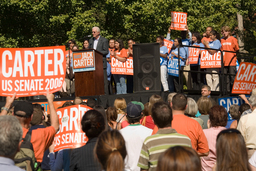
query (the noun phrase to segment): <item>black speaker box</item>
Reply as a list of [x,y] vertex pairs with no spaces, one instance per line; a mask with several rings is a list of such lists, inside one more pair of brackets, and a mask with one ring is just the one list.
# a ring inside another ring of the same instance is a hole
[[141,44],[134,44],[133,47],[133,61],[134,75],[133,79],[134,83],[134,92],[153,91],[161,91],[160,70],[160,47],[158,43],[143,43]]

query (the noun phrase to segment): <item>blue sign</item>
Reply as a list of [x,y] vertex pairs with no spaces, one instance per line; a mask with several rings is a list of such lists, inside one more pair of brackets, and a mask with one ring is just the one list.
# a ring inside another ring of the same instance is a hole
[[[239,97],[228,97],[224,98],[219,98],[218,100],[218,104],[221,106],[225,107],[226,111],[227,109],[228,115],[228,120],[231,121],[232,119],[231,115],[229,113],[229,109],[231,105],[236,104],[240,106],[240,105],[244,103],[244,101]],[[245,96],[248,98],[249,98],[249,96]]]
[[168,74],[176,77],[179,77],[179,71],[178,62],[178,58],[174,57],[173,56],[173,60],[170,58],[168,62],[168,67],[167,68]]

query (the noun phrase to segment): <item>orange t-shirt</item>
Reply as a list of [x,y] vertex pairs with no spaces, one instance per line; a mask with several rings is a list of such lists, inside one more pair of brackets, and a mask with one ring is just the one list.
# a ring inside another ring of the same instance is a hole
[[127,50],[123,48],[124,49],[119,50],[121,51],[115,50],[117,56],[120,57],[127,58]]
[[[115,51],[114,47],[113,49],[109,48],[109,52]],[[110,57],[115,57],[112,55],[110,55]],[[110,52],[110,54],[111,54],[111,53]]]
[[[221,50],[232,51],[236,52],[237,51],[239,50],[238,42],[237,39],[232,36],[228,37],[230,38],[225,39],[221,39]],[[224,63],[224,66],[236,66],[236,62],[237,58],[236,57],[236,53],[226,52],[225,51],[223,59]]]
[[[205,153],[209,152],[209,148],[207,139],[204,133],[202,128],[199,123],[195,120],[188,117],[182,114],[178,114],[180,115],[173,115],[172,128],[176,130],[179,133],[188,136],[191,140],[192,148],[198,152],[201,153]],[[155,134],[158,130],[157,126],[155,126],[155,127],[152,134]]]
[[[127,55],[128,57],[129,50],[130,49],[126,49]],[[133,54],[129,54],[129,58],[134,56],[133,55]]]
[[[44,153],[49,147],[52,143],[54,139],[55,133],[56,133],[54,127],[52,126],[44,128],[39,128],[35,130],[32,131],[31,138],[31,142],[33,146],[34,151],[37,162],[42,162],[44,154]],[[24,139],[29,129],[23,128],[23,136],[22,136]]]
[[210,38],[204,37],[201,39],[202,44],[204,39],[205,40],[209,42],[211,42],[213,40],[209,37]]

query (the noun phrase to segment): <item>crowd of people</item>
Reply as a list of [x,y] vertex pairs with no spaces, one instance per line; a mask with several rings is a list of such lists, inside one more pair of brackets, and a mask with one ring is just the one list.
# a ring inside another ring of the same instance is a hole
[[[17,157],[21,155],[20,152],[25,142],[31,143],[35,160],[31,160],[32,166],[45,170],[59,171],[64,170],[92,170],[98,171],[102,170],[111,171],[137,171],[141,170],[160,171],[172,170],[193,171],[220,171],[224,170],[241,171],[250,171],[256,170],[256,144],[254,132],[256,125],[254,122],[256,118],[256,95],[254,90],[247,102],[241,105],[231,105],[228,111],[222,106],[218,105],[211,96],[211,88],[205,84],[201,89],[202,96],[197,100],[180,93],[169,93],[166,103],[161,96],[155,94],[150,97],[148,102],[144,104],[137,101],[132,101],[127,104],[125,98],[117,98],[112,105],[106,109],[99,105],[95,99],[91,98],[84,102],[77,96],[73,102],[68,101],[60,107],[72,106],[77,104],[86,105],[92,109],[84,113],[81,119],[81,128],[88,140],[84,146],[77,148],[65,149],[54,153],[54,137],[59,129],[59,118],[53,104],[54,94],[46,94],[50,111],[50,116],[47,121],[44,115],[44,110],[39,104],[32,104],[27,101],[15,101],[15,94],[11,97],[7,97],[5,106],[1,109],[0,124],[0,170],[22,170],[13,165],[19,163]],[[228,112],[232,115],[232,120],[228,120]],[[9,112],[10,106],[14,106],[13,112]]]
[[[230,91],[234,81],[236,70],[237,61],[236,54],[239,50],[237,39],[233,36],[229,26],[223,26],[221,30],[222,38],[220,34],[211,27],[207,27],[202,39],[200,33],[196,32],[191,33],[186,25],[186,31],[181,31],[181,36],[171,40],[171,27],[169,28],[165,39],[172,41],[174,43],[170,52],[164,44],[164,37],[160,36],[156,37],[156,41],[160,46],[160,75],[162,87],[162,90],[168,92],[180,92],[179,83],[179,78],[183,85],[183,79],[178,75],[174,76],[169,73],[167,69],[174,58],[181,60],[179,70],[193,71],[190,73],[184,72],[187,87],[198,91],[202,85],[208,85],[212,91],[219,91],[220,89],[219,78],[220,68],[216,68],[212,66],[208,66],[205,70],[200,68],[201,62],[201,50],[207,47],[208,54],[213,56],[222,51],[233,51],[223,53],[224,73],[226,74],[230,74],[230,76],[226,75],[225,84],[226,85],[225,90]],[[86,39],[84,40],[82,49],[95,49],[103,54],[104,82],[104,86],[105,94],[120,94],[133,93],[133,76],[116,74],[111,74],[111,57],[121,62],[125,62],[129,57],[133,57],[133,46],[136,42],[132,39],[127,40],[128,49],[125,49],[123,40],[119,39],[110,39],[109,41],[100,35],[100,29],[94,26],[92,30],[93,36],[91,39]],[[72,61],[72,51],[80,49],[72,38],[68,43],[68,47],[71,51],[71,53],[67,54],[67,70],[65,83],[63,86],[62,92],[70,93],[74,93],[74,86],[72,86],[72,82],[74,79],[74,75],[72,69],[73,66]],[[189,57],[193,52],[187,47],[183,47],[184,45],[189,46],[200,47],[199,53],[197,53],[197,61],[193,61],[194,63],[190,65]],[[113,89],[113,84],[116,87]]]

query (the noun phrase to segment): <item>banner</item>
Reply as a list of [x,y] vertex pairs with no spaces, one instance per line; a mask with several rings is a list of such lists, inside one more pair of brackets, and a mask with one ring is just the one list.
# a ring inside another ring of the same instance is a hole
[[117,59],[113,57],[111,57],[111,74],[115,74],[128,75],[133,75],[133,57],[129,57],[125,62],[122,62]]
[[[189,64],[198,64],[198,61],[200,53],[200,48],[194,48],[190,47],[188,48],[189,50],[189,56],[188,61],[189,59]],[[200,46],[195,46],[198,47]]]
[[61,149],[76,148],[80,147],[86,144],[88,140],[88,139],[85,134],[82,130],[81,125],[81,120],[85,112],[92,109],[90,107],[82,105],[72,105],[74,106],[69,106],[64,108],[58,109],[57,112],[59,119],[60,127],[59,125],[59,130],[56,134],[54,140],[55,147],[54,150],[55,152],[61,150]]
[[72,57],[73,55],[73,71],[76,72],[93,71],[95,70],[95,59],[94,61],[95,57],[94,50],[89,50],[91,51],[80,52],[82,51],[77,51],[73,52]]
[[[244,101],[239,97],[228,97],[224,98],[219,98],[218,100],[218,104],[221,106],[225,107],[226,110],[228,114],[228,119],[229,121],[233,119],[232,118],[230,114],[229,113],[229,109],[231,105],[236,104],[240,106],[240,105],[244,103]],[[249,98],[249,96],[245,96],[248,98]]]
[[[211,55],[208,51],[209,50],[201,50],[201,68],[221,68],[221,52],[219,51],[215,53],[213,54],[215,55]],[[224,56],[224,53],[223,54]]]
[[173,41],[165,39],[164,40],[164,46],[166,46],[168,50],[168,52],[169,54],[173,45]]
[[56,92],[61,89],[63,83],[65,79],[66,69],[66,60],[64,55],[65,53],[65,46],[54,46],[50,47],[26,48],[0,48],[0,59],[1,63],[0,74],[1,81],[0,82],[1,91],[0,92],[0,96],[12,96],[16,91],[16,97],[20,97],[40,95],[45,94],[48,89],[50,93]]
[[250,94],[253,88],[254,89],[256,86],[256,64],[245,62],[241,62],[233,84],[232,93],[235,94]]
[[174,30],[186,30],[185,27],[187,24],[187,13],[182,12],[178,12],[172,11],[171,14],[172,21],[171,24],[171,29]]
[[170,57],[169,59],[167,68],[168,74],[176,77],[179,77],[179,69],[178,62],[178,58],[174,57],[173,56],[173,61]]

